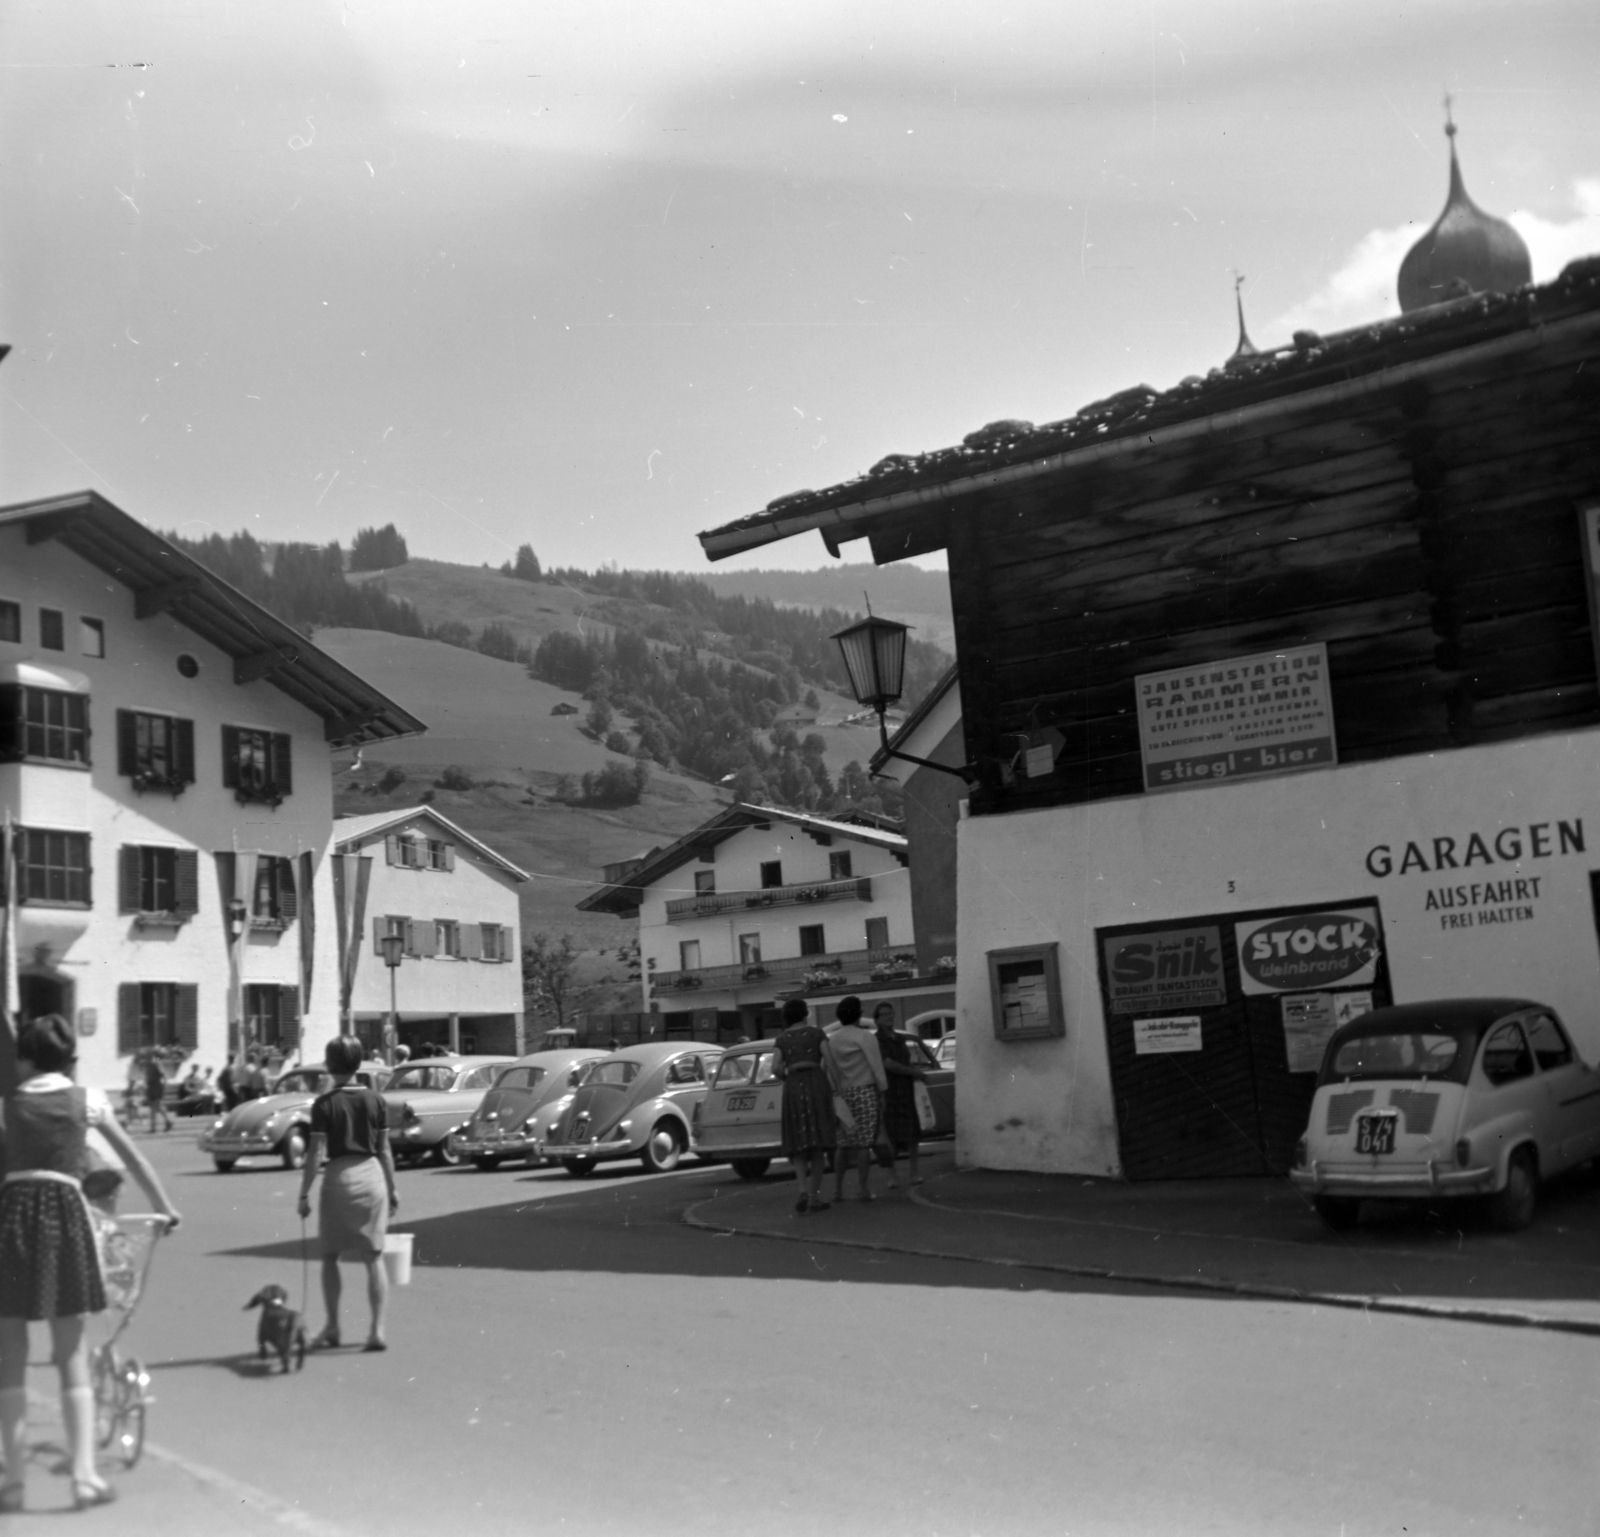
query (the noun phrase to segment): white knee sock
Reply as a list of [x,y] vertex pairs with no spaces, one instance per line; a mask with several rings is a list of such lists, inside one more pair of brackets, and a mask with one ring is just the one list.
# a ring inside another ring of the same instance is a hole
[[62,1391],[63,1418],[72,1466],[71,1475],[74,1482],[95,1483],[99,1481],[95,1461],[95,1410],[93,1389],[87,1386]]
[[25,1387],[0,1389],[0,1449],[3,1453],[5,1465],[5,1481],[10,1482],[21,1482],[25,1472],[26,1446],[27,1391]]

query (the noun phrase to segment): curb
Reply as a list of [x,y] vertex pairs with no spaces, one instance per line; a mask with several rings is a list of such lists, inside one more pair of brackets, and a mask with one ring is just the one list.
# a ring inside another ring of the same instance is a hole
[[[1440,1319],[1447,1321],[1600,1337],[1600,1321],[1558,1319],[1523,1311],[1460,1307],[1372,1295],[1315,1291],[1245,1282],[1230,1282],[1119,1270],[1103,1267],[966,1254],[945,1250],[870,1240],[818,1235],[814,1229],[802,1234],[745,1227],[700,1216],[701,1208],[717,1204],[714,1196],[685,1208],[681,1219],[685,1225],[702,1231],[921,1257],[1211,1295],[1327,1306],[1348,1310]],[[1014,1218],[1022,1215],[999,1210],[966,1212],[962,1213]],[[952,1211],[934,1203],[912,1193],[914,1201],[933,1210]]]

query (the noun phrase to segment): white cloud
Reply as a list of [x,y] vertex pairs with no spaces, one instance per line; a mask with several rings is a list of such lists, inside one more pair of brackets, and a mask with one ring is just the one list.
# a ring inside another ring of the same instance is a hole
[[[1373,230],[1363,237],[1341,266],[1307,298],[1274,319],[1262,332],[1265,345],[1278,345],[1299,329],[1328,333],[1399,314],[1395,283],[1401,260],[1424,227],[1411,223],[1395,228]],[[1572,184],[1570,218],[1547,219],[1526,211],[1513,212],[1508,220],[1528,244],[1534,282],[1551,280],[1575,257],[1600,252],[1600,178],[1577,178]]]

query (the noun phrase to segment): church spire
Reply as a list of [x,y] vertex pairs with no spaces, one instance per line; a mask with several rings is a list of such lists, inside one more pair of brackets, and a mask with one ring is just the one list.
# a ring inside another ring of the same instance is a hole
[[1230,366],[1240,360],[1259,355],[1259,350],[1249,337],[1243,312],[1241,288],[1245,279],[1243,274],[1235,273],[1235,294],[1238,325],[1238,341],[1235,349],[1227,361]]

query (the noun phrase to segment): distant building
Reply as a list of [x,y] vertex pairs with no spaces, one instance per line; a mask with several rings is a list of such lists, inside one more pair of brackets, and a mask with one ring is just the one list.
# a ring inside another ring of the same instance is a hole
[[518,889],[530,876],[429,805],[339,819],[332,831],[333,874],[347,919],[340,932],[341,1004],[353,1032],[375,1049],[383,1048],[391,981],[379,942],[385,934],[399,934],[406,943],[394,980],[398,1043],[413,1048],[426,1042],[464,1053],[520,1054],[523,1037],[523,999]]
[[[219,1067],[227,1053],[258,1046],[287,1056],[307,1033],[320,1043],[339,1029],[333,890],[325,857],[332,825],[331,755],[335,748],[415,733],[423,724],[305,638],[103,498],[90,492],[0,509],[0,812],[8,825],[11,859],[0,863],[4,1000],[24,1019],[60,1012],[78,1031],[81,1081],[108,1088],[123,1083],[132,1052],[157,1045]],[[0,1030],[0,1091],[12,1083],[11,1033]]]
[[552,707],[550,714],[554,716],[567,716],[579,714],[579,708],[567,701],[561,701]]
[[646,1009],[663,1016],[665,1033],[729,1039],[776,1029],[781,997],[810,990],[869,983],[874,969],[913,961],[914,950],[905,838],[895,833],[775,808],[736,803],[671,845],[644,858],[608,868],[608,884],[578,904],[582,910],[638,920]]

